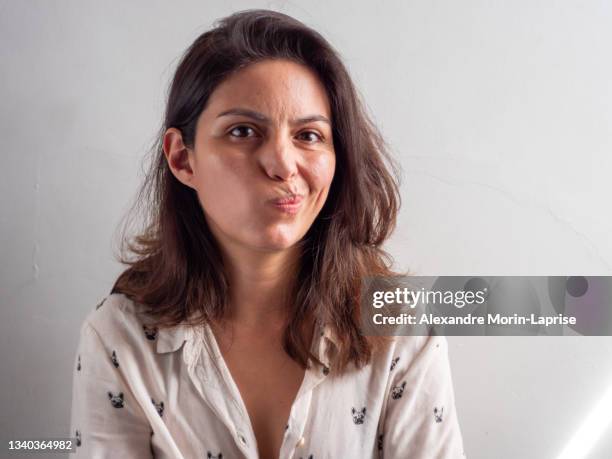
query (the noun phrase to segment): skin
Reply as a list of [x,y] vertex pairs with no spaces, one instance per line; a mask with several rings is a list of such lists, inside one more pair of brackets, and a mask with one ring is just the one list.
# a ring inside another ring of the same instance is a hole
[[[257,442],[260,457],[277,457],[283,440],[284,429],[294,399],[304,377],[304,369],[288,356],[282,346],[282,333],[285,324],[288,296],[294,281],[300,257],[300,248],[296,245],[305,235],[324,205],[334,176],[336,162],[331,124],[320,119],[304,121],[305,117],[315,116],[331,121],[331,113],[326,90],[316,75],[307,67],[285,60],[265,60],[240,70],[222,82],[212,93],[198,120],[193,148],[185,147],[179,130],[170,127],[164,135],[163,147],[170,169],[177,179],[197,192],[207,222],[220,247],[229,282],[229,316],[223,324],[211,324],[221,352],[245,403]],[[298,193],[304,197],[297,213],[284,212],[272,204],[272,200]],[[240,114],[223,114],[236,108],[247,109],[261,114],[267,121]],[[306,317],[303,339],[311,343],[314,325],[313,317]]]
[[[198,120],[193,148],[185,147],[179,130],[170,127],[164,135],[163,148],[170,168],[177,179],[197,192],[207,222],[221,249],[230,282],[230,320],[238,332],[249,336],[249,345],[257,345],[257,340],[277,339],[284,325],[285,296],[292,285],[300,255],[296,243],[302,239],[324,205],[335,171],[335,155],[332,137],[330,104],[325,88],[314,72],[307,67],[287,60],[265,60],[248,66],[226,79],[214,90]],[[283,212],[271,204],[271,200],[288,196],[292,193],[303,194],[303,200],[297,214]],[[221,115],[226,111],[237,108],[246,109],[263,114],[269,121],[264,121],[241,114]],[[295,121],[313,115],[325,117],[330,123],[321,120]]]

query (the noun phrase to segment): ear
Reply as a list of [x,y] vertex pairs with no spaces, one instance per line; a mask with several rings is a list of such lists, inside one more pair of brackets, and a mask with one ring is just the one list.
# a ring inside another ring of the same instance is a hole
[[169,167],[173,175],[183,184],[192,188],[193,174],[193,168],[190,159],[191,151],[184,145],[181,130],[172,127],[166,130],[164,134],[162,146]]

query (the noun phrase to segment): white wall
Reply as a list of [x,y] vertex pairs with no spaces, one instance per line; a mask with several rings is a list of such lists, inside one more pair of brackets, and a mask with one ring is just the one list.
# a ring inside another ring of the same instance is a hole
[[[612,275],[612,218],[610,211],[612,160],[612,65],[610,59],[612,3],[600,1],[443,1],[345,2],[314,1],[302,2],[0,1],[0,129],[3,151],[0,172],[0,403],[1,438],[67,436],[72,369],[78,329],[84,317],[109,290],[121,267],[112,260],[112,235],[141,178],[140,161],[160,124],[167,82],[182,51],[217,18],[244,8],[265,7],[289,13],[318,29],[340,50],[372,113],[404,168],[402,213],[396,233],[388,246],[401,268],[411,268],[424,275]],[[449,338],[458,406],[468,458],[555,458],[608,387],[612,386],[612,338],[558,337]],[[588,457],[612,457],[612,425]]]

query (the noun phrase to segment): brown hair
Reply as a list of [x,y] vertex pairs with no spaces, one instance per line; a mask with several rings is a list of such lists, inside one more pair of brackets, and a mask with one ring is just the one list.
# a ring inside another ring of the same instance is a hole
[[[183,323],[202,324],[223,319],[227,311],[228,285],[219,248],[206,223],[198,197],[194,190],[178,181],[171,172],[162,149],[163,133],[170,127],[180,129],[185,146],[193,147],[197,120],[215,87],[232,73],[252,63],[265,59],[288,59],[313,69],[327,90],[332,116],[336,168],[326,203],[302,241],[302,255],[283,339],[284,350],[305,368],[309,359],[322,364],[309,350],[300,332],[307,316],[311,314],[329,324],[340,343],[334,370],[342,372],[351,361],[359,368],[370,361],[373,351],[389,339],[363,336],[360,324],[360,290],[363,277],[371,275],[391,275],[392,258],[380,247],[394,228],[399,205],[399,167],[390,156],[387,145],[364,109],[364,104],[337,52],[320,34],[292,17],[269,10],[245,10],[219,20],[214,28],[200,35],[187,50],[179,63],[170,87],[163,126],[157,138],[149,171],[139,191],[135,204],[144,210],[145,226],[130,242],[122,234],[119,261],[129,266],[116,280],[111,293],[122,293],[146,307],[159,326],[165,327]],[[129,260],[127,252],[137,255]]]

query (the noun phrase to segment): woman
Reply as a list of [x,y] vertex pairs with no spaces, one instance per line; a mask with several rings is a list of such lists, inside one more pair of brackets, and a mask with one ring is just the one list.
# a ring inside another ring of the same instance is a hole
[[199,37],[182,57],[171,85],[163,128],[152,166],[139,198],[150,198],[147,227],[126,249],[136,257],[120,257],[129,267],[119,276],[111,292],[83,323],[75,367],[71,428],[81,457],[270,458],[463,457],[462,441],[456,415],[445,340],[440,337],[365,337],[361,331],[358,302],[361,280],[367,275],[391,275],[389,256],[380,248],[394,226],[399,203],[398,187],[386,146],[366,114],[348,74],[335,51],[321,35],[287,15],[262,9],[233,14]]

